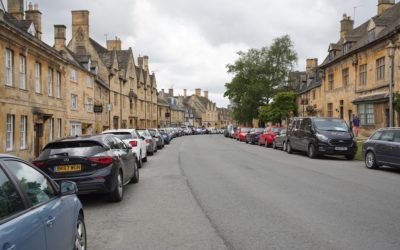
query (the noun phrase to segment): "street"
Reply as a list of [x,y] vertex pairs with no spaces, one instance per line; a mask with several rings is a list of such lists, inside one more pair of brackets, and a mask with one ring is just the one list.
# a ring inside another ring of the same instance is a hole
[[99,196],[81,197],[84,209],[87,228],[89,249],[261,249],[400,249],[400,171],[387,169],[374,171],[366,169],[363,162],[342,160],[342,158],[324,158],[313,160],[301,154],[290,155],[279,150],[251,145],[225,138],[221,135],[203,135],[177,138],[169,145],[149,159],[148,163],[140,171],[140,183],[126,186],[124,200],[120,203],[111,203]]

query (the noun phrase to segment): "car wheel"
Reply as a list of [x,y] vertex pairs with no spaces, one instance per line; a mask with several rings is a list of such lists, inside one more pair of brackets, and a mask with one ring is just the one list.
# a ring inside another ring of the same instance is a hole
[[259,139],[258,143],[258,146],[261,146],[261,141]]
[[140,152],[139,160],[138,158],[137,161],[136,160],[138,168],[142,168],[143,164],[143,160],[141,156],[143,154]]
[[267,149],[269,146],[268,141],[266,139],[264,145]]
[[283,142],[283,146],[282,149],[283,151],[287,151],[287,146],[286,142]]
[[245,143],[248,144],[248,141],[246,139]]
[[133,176],[130,181],[130,183],[134,184],[139,182],[139,171],[138,164],[139,163],[135,164],[135,167]]
[[272,148],[275,149],[277,149],[275,139],[272,144]]
[[317,153],[316,153],[314,144],[310,144],[308,148],[308,154],[309,158],[314,159],[317,157]]
[[365,159],[365,164],[368,169],[377,169],[378,167],[377,162],[376,164],[376,159],[375,155],[372,151],[368,151],[366,154]]
[[150,156],[154,155],[154,152],[152,151],[148,151],[148,155],[150,155]]
[[120,170],[115,180],[117,184],[116,184],[115,188],[110,195],[110,200],[114,202],[119,202],[123,200],[123,177],[121,172]]
[[345,157],[346,159],[352,161],[350,160],[354,160],[355,156],[356,155],[352,154],[350,155],[345,155]]
[[286,148],[288,149],[286,150],[288,154],[292,154],[293,152],[293,150],[290,142],[291,141],[287,142]]
[[76,228],[76,230],[75,245],[73,249],[76,250],[86,249],[87,247],[86,228],[83,216],[80,214],[78,217]]

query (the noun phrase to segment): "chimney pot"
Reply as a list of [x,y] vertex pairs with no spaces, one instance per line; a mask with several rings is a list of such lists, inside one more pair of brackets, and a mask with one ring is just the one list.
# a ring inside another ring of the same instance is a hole
[[174,92],[172,88],[170,88],[169,91],[169,95],[174,96]]
[[354,24],[354,20],[352,20],[350,19],[352,18],[345,13],[343,14],[343,18],[340,23],[341,23],[340,38],[343,39],[345,38],[346,34],[352,30],[353,30]]
[[107,49],[110,50],[118,50],[118,51],[122,49],[122,44],[121,40],[116,37],[115,40],[107,40]]
[[201,89],[200,88],[196,88],[195,91],[195,95],[199,97],[201,96]]
[[187,97],[187,89],[184,89],[184,97]]
[[381,15],[383,12],[392,7],[395,5],[395,0],[378,0],[378,15]]
[[26,18],[24,19],[28,20],[33,21],[36,31],[36,37],[40,39],[41,39],[42,31],[42,13],[39,11],[38,6],[39,5],[35,4],[33,9],[31,8],[26,11],[25,12]]
[[208,91],[204,91],[204,97],[208,99]]

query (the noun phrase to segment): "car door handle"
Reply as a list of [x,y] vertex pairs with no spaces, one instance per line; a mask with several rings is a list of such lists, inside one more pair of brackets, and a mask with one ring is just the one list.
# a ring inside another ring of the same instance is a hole
[[13,245],[8,244],[10,243],[5,243],[3,247],[3,250],[15,250],[16,249],[16,245],[15,244]]
[[52,228],[56,219],[56,218],[52,216],[51,215],[47,221],[46,220],[46,225],[50,228]]

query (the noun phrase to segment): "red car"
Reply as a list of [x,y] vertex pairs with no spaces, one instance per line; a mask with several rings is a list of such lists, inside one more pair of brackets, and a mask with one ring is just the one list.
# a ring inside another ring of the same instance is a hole
[[240,141],[241,141],[245,142],[246,140],[246,135],[250,132],[251,128],[241,128],[238,134],[238,135],[237,139]]
[[238,137],[241,127],[237,127],[234,132],[232,137],[234,137],[232,138],[238,140]]
[[264,145],[267,147],[270,145],[272,145],[274,138],[280,133],[283,128],[279,127],[276,127],[272,126],[265,129],[264,131],[265,132],[260,135],[260,139],[258,145]]

